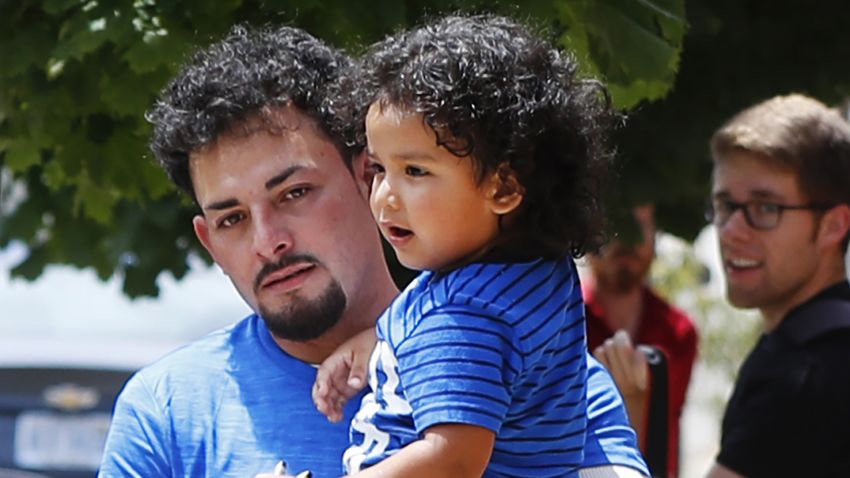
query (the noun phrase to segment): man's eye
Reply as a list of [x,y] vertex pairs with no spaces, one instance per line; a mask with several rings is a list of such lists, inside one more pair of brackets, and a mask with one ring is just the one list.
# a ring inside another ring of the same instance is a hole
[[245,217],[241,212],[236,214],[231,214],[224,217],[218,222],[218,228],[229,228],[235,225]]
[[304,196],[308,193],[310,188],[305,186],[306,187],[299,187],[288,190],[284,195],[284,200],[292,200],[300,198]]
[[367,169],[366,172],[371,175],[375,175],[385,172],[384,167],[380,164],[375,162],[371,162],[367,165]]
[[732,203],[728,201],[720,200],[714,200],[712,206],[714,210],[715,214],[721,215],[725,215],[729,214],[733,207]]
[[769,215],[776,214],[779,210],[779,205],[772,203],[756,203],[754,208],[757,215]]
[[410,175],[408,176],[418,177],[425,176],[429,173],[427,171],[423,169],[416,166],[407,166],[405,169],[405,174]]

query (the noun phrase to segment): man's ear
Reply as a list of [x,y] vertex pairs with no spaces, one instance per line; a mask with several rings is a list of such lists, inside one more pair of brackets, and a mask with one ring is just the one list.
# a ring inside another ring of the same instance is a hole
[[209,236],[209,227],[203,214],[199,214],[194,216],[192,222],[194,231],[198,239],[215,261],[216,257]]
[[819,237],[823,244],[828,247],[836,246],[840,247],[843,240],[847,235],[850,230],[850,206],[846,204],[840,204],[825,212],[820,222],[820,232]]
[[488,197],[490,210],[497,215],[504,215],[512,212],[518,208],[522,202],[525,194],[525,190],[518,180],[516,172],[505,163],[503,163],[493,172],[488,180]]
[[368,155],[365,147],[361,152],[354,156],[352,160],[352,173],[359,191],[368,201],[371,191],[372,175],[368,167]]

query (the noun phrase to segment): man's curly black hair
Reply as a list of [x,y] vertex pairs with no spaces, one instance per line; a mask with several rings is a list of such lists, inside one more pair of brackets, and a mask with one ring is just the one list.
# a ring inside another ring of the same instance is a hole
[[364,118],[370,104],[398,109],[402,113],[420,114],[437,135],[437,143],[459,157],[471,157],[482,180],[506,163],[515,173],[526,193],[518,217],[504,229],[500,247],[521,255],[535,254],[550,257],[579,256],[598,249],[604,238],[604,224],[602,188],[613,152],[608,146],[607,135],[621,118],[612,110],[607,89],[596,80],[578,78],[576,58],[557,49],[524,26],[508,18],[490,15],[448,16],[414,30],[396,34],[376,44],[363,58],[363,77],[356,95],[360,117]]
[[266,123],[270,131],[276,131],[270,113],[276,107],[293,105],[313,119],[336,146],[348,166],[354,151],[353,142],[355,121],[350,111],[351,101],[338,101],[345,88],[341,82],[350,76],[341,74],[354,66],[350,58],[299,29],[288,27],[254,29],[239,24],[232,29],[224,39],[196,53],[178,75],[164,88],[155,104],[145,117],[154,125],[150,148],[175,185],[196,199],[189,171],[189,154],[214,143],[223,134],[231,132],[257,118]]

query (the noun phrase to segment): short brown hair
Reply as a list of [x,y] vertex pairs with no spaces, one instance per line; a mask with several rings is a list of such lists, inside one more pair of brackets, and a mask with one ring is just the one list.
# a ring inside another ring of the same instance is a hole
[[[712,159],[716,164],[735,151],[754,153],[777,166],[795,172],[799,186],[806,199],[814,203],[830,205],[850,204],[850,124],[835,110],[829,108],[819,101],[799,94],[791,94],[772,98],[740,112],[714,133],[710,141]],[[845,238],[844,247],[845,252],[849,238]]]

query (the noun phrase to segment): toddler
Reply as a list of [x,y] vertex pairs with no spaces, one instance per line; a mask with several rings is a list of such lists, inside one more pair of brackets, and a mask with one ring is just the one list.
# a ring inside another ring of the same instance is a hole
[[576,61],[518,24],[501,16],[452,16],[379,42],[363,59],[364,74],[354,95],[367,102],[363,109],[371,187],[370,206],[381,232],[405,266],[423,271],[378,319],[377,330],[351,339],[324,364],[313,393],[318,407],[332,419],[339,419],[341,405],[360,383],[338,384],[341,370],[346,370],[353,350],[374,349],[367,369],[370,389],[351,425],[352,444],[343,457],[347,472],[360,477],[575,476],[582,461],[586,422],[586,350],[584,308],[574,258],[598,247],[602,240],[601,179],[610,156],[604,136],[614,118],[606,92],[598,82],[578,78]]

